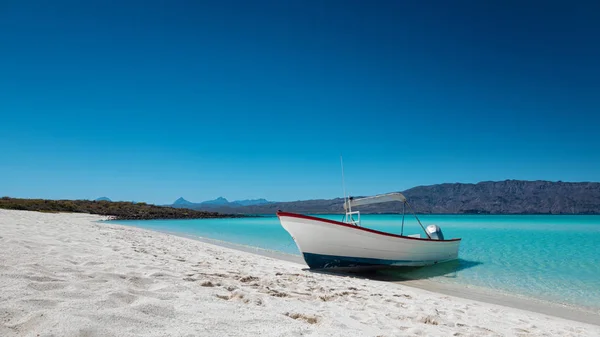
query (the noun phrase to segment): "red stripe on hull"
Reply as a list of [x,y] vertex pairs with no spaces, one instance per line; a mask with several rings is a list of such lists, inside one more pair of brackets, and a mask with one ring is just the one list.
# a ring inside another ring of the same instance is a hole
[[460,241],[460,238],[444,240],[435,240],[420,238],[416,238],[394,234],[357,226],[338,221],[321,218],[299,214],[279,211],[276,213],[278,217],[286,216],[284,217],[291,217],[310,220],[319,221],[350,228],[364,231],[376,234],[393,237],[412,240],[426,241],[433,242],[447,242]]

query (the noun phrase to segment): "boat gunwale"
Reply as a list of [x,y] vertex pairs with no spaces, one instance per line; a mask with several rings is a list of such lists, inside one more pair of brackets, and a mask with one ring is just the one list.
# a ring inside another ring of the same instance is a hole
[[418,238],[400,235],[376,230],[364,227],[353,225],[338,221],[301,214],[279,211],[276,213],[278,217],[284,216],[304,219],[324,222],[345,227],[368,232],[380,235],[388,236],[403,239],[423,241],[432,242],[452,242],[461,241],[461,238],[457,238],[442,240],[435,240],[427,238]]

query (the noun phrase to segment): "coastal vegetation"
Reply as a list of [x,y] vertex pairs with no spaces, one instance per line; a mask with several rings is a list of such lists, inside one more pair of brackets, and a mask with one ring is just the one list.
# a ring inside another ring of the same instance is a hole
[[122,202],[82,200],[59,200],[37,199],[26,199],[6,197],[0,198],[0,209],[22,210],[55,213],[62,212],[85,213],[111,216],[116,220],[139,220],[162,219],[186,219],[240,217],[238,215],[231,215],[214,212],[159,206],[144,203]]

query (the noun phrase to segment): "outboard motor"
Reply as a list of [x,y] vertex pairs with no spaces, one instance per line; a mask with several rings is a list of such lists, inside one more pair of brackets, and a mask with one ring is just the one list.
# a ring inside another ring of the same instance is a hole
[[433,224],[426,227],[426,231],[433,240],[444,240],[444,237],[441,228],[438,226]]

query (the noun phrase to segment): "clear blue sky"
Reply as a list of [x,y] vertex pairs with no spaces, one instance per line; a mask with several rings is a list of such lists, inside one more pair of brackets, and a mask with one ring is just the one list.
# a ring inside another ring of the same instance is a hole
[[263,197],[274,201],[337,197],[342,195],[339,156],[343,153],[348,191],[357,196],[399,190],[425,184],[511,179],[581,181],[600,181],[600,3],[576,1],[344,1],[37,1],[3,0],[0,9],[0,194],[18,197],[65,198],[96,198],[104,195],[113,199],[168,203],[181,196],[194,202],[224,196],[231,200]]

